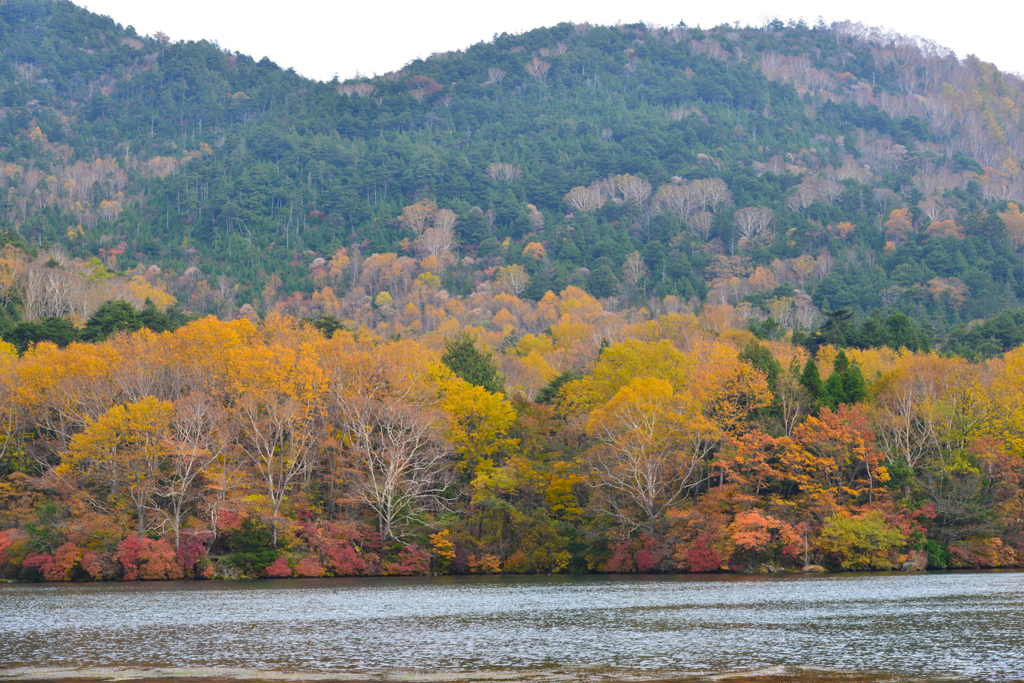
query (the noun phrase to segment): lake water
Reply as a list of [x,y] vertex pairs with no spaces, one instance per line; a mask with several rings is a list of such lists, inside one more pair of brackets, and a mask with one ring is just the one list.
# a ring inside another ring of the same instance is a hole
[[595,577],[465,577],[60,585],[0,585],[0,678],[272,678],[293,679],[560,680],[579,681],[725,678],[752,681],[1024,681],[1024,572],[906,575]]

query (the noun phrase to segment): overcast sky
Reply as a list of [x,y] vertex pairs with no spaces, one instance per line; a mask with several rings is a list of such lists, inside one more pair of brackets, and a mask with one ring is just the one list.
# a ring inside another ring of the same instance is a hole
[[133,25],[141,35],[162,31],[174,39],[214,39],[221,47],[253,56],[256,60],[266,56],[283,68],[292,67],[304,76],[324,80],[395,71],[417,57],[468,47],[502,32],[517,33],[566,21],[604,24],[645,22],[672,27],[680,22],[706,28],[739,20],[744,25],[761,25],[766,13],[785,20],[802,17],[812,25],[822,13],[827,22],[847,19],[927,38],[954,50],[961,58],[972,53],[1005,71],[1024,73],[1024,51],[1020,46],[1020,25],[1024,10],[1012,0],[976,0],[965,6],[908,2],[904,0],[864,0],[841,5],[817,0],[715,0],[697,3],[641,0],[606,1],[528,0],[470,2],[463,0],[406,1],[319,0],[73,0],[92,11],[109,16],[122,25]]

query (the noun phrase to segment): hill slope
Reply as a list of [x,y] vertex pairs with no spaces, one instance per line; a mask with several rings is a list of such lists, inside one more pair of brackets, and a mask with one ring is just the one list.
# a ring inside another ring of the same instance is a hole
[[[529,299],[576,284],[619,305],[661,306],[668,295],[695,306],[728,303],[756,323],[770,315],[788,328],[814,328],[824,319],[819,311],[850,307],[857,315],[905,313],[916,321],[915,335],[942,340],[953,326],[1013,308],[1024,294],[1024,223],[1014,202],[1024,201],[1022,81],[970,58],[962,62],[938,46],[845,23],[808,27],[796,22],[759,29],[559,25],[412,62],[401,72],[347,83],[320,83],[205,43],[178,43],[142,36],[62,0],[15,0],[0,7],[2,179],[9,188],[4,220],[14,243],[83,260],[99,256],[111,271],[143,275],[194,310],[230,312],[246,302],[266,310],[295,291],[308,298],[329,284],[336,296],[402,298],[409,288],[368,281],[360,259],[373,253],[406,253],[408,276],[430,271],[452,295],[466,295],[501,266],[521,265],[531,281],[517,293]],[[33,318],[41,312],[16,304],[8,310]],[[337,310],[341,317],[358,318],[358,306]]]

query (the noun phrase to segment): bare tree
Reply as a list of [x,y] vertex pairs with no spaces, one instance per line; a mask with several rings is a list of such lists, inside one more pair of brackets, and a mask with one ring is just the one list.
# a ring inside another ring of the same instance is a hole
[[687,224],[691,231],[706,242],[713,226],[713,214],[704,210],[688,219]]
[[485,84],[495,83],[493,84],[500,84],[506,74],[504,70],[494,67],[490,67],[488,70],[488,79]]
[[551,64],[543,61],[535,57],[532,61],[528,62],[524,67],[528,74],[539,83],[544,83],[546,80],[547,73],[551,66]]
[[343,425],[356,487],[355,496],[377,514],[379,532],[386,539],[401,538],[403,527],[427,505],[442,505],[441,494],[452,479],[448,465],[450,446],[437,435],[435,426],[440,418],[430,410],[394,399],[354,398],[345,404]]
[[180,547],[180,529],[186,503],[192,493],[193,485],[224,458],[227,448],[227,412],[214,400],[204,393],[196,393],[175,402],[174,415],[171,424],[173,435],[169,451],[172,470],[156,493],[169,501],[171,524],[174,531],[176,548]]
[[774,212],[769,207],[749,207],[738,210],[733,216],[742,238],[752,241],[761,237],[769,235],[774,216]]

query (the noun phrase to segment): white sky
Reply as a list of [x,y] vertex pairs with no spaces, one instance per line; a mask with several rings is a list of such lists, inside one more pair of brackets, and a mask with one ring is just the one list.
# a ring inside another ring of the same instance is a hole
[[812,25],[820,14],[828,22],[847,19],[927,38],[954,50],[961,58],[972,53],[1006,71],[1024,74],[1024,51],[1020,46],[1020,26],[1024,12],[1015,0],[977,0],[966,5],[910,2],[906,0],[864,0],[844,3],[834,10],[820,0],[714,0],[691,4],[661,0],[587,0],[498,0],[471,2],[464,0],[392,0],[388,2],[354,0],[72,0],[125,26],[132,24],[141,35],[163,31],[173,39],[216,40],[220,46],[260,59],[266,56],[283,68],[291,67],[308,77],[329,81],[337,73],[341,79],[396,70],[418,57],[467,47],[503,32],[516,33],[565,21],[605,24],[645,22],[672,26],[681,21],[706,28],[739,20],[743,24],[760,25],[766,13],[785,20],[802,17]]

